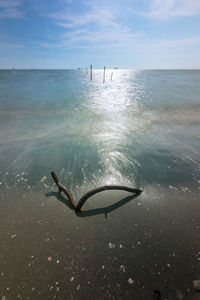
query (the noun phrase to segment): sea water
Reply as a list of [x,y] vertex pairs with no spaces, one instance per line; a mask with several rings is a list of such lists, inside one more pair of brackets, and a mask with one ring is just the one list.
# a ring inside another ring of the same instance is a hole
[[[200,223],[199,219],[200,167],[200,71],[186,70],[106,70],[106,80],[103,85],[103,70],[94,70],[92,82],[84,70],[1,70],[0,75],[0,216],[1,223],[0,232],[1,253],[0,258],[0,294],[3,299],[128,299],[150,299],[154,289],[160,290],[163,299],[195,299],[194,281],[198,282],[200,270]],[[137,197],[121,191],[102,192],[88,199],[81,213],[75,214],[64,195],[60,195],[50,175],[53,169],[63,183],[75,197],[75,201],[86,192],[96,187],[107,184],[115,184],[144,187],[144,192]],[[110,81],[112,71],[114,76]]]
[[[48,185],[50,171],[54,169],[66,184],[77,193],[105,184],[144,185],[154,183],[162,184],[178,188],[184,186],[198,189],[200,180],[199,170],[200,164],[200,71],[196,70],[106,70],[106,80],[103,85],[103,70],[94,70],[92,82],[84,70],[0,70],[0,181],[2,186],[21,186],[36,187]],[[113,71],[113,78],[111,82],[110,78]]]

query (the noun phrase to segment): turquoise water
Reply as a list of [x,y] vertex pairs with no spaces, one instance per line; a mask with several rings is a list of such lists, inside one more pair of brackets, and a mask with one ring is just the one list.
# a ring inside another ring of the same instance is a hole
[[[27,187],[48,185],[50,171],[55,170],[74,192],[80,193],[84,190],[92,187],[110,183],[140,185],[156,183],[172,186],[179,189],[194,187],[198,189],[200,178],[199,174],[200,160],[199,150],[200,146],[200,71],[168,70],[151,70],[147,71],[121,70],[106,70],[106,84],[103,84],[103,70],[94,70],[92,82],[83,70],[1,70],[0,75],[0,148],[1,186],[22,186]],[[109,81],[111,72],[113,72],[113,80]]]

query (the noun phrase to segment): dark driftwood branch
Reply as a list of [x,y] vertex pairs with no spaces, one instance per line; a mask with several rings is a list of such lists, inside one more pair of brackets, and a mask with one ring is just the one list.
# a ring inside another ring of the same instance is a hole
[[54,173],[56,172],[51,172],[51,174],[55,182],[59,189],[59,192],[62,192],[63,191],[66,195],[71,205],[75,210],[76,208],[76,204],[73,199],[73,196],[68,192],[66,188],[59,180],[56,174]]
[[51,172],[52,177],[54,180],[59,189],[59,192],[64,192],[68,199],[71,205],[75,211],[80,211],[83,205],[89,197],[90,197],[97,193],[108,190],[124,190],[135,194],[139,194],[144,190],[141,188],[134,188],[125,186],[115,185],[107,185],[100,187],[94,189],[88,192],[81,197],[77,204],[76,203],[73,198],[72,194],[69,193],[67,189],[59,180],[55,172]]

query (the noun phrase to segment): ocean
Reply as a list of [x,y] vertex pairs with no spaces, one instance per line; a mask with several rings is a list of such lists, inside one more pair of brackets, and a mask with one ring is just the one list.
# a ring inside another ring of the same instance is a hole
[[[9,299],[15,299],[18,294],[24,299],[55,299],[62,299],[68,295],[70,299],[143,299],[150,299],[152,288],[159,289],[167,299],[176,299],[179,292],[181,299],[193,299],[193,280],[198,279],[200,275],[200,223],[199,219],[200,177],[200,70],[136,70],[106,69],[106,80],[103,84],[103,70],[94,69],[92,82],[84,70],[0,70],[0,160],[1,218],[2,222],[1,237],[2,244],[1,265],[2,274],[1,278],[3,290],[0,295],[4,295]],[[77,216],[67,205],[67,201],[59,195],[50,175],[53,169],[77,200],[86,192],[99,186],[113,184],[144,188],[142,195],[132,200],[128,199],[117,207],[114,203],[131,195],[123,192],[107,192],[99,194],[86,203],[86,212]],[[15,274],[22,273],[21,279]]]

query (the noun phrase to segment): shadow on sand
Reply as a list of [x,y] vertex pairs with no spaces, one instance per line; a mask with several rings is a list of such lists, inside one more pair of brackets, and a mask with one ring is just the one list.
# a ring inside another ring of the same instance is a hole
[[[126,197],[116,203],[113,204],[102,208],[99,208],[81,211],[80,212],[76,211],[75,210],[75,214],[79,217],[85,217],[94,216],[102,214],[106,215],[105,216],[106,219],[109,212],[110,213],[115,210],[121,207],[130,201],[134,199],[140,195],[136,194],[133,194],[133,195]],[[58,192],[47,192],[49,193],[45,193],[45,197],[56,197],[57,199],[58,200],[63,203],[71,209],[74,210],[67,199],[64,197]]]

